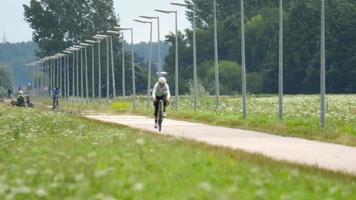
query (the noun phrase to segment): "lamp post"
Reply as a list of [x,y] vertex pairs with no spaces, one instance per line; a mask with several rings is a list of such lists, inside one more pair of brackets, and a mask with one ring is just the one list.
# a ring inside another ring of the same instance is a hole
[[157,20],[158,36],[158,74],[160,78],[162,75],[162,70],[163,72],[161,61],[161,48],[160,31],[160,20],[158,16],[157,17],[151,16],[139,16],[142,18],[147,19],[151,19],[149,20],[155,19]]
[[133,101],[133,110],[136,110],[136,93],[135,76],[135,69],[134,52],[133,35],[133,29],[131,28],[129,28],[115,27],[115,29],[123,31],[131,31],[131,57],[132,73],[132,81]]
[[[49,83],[50,85],[49,90],[51,91],[52,88],[53,90],[53,56],[50,56],[49,59],[49,70],[50,68],[49,73],[50,79]],[[33,84],[32,85],[33,87]]]
[[179,96],[178,73],[178,31],[177,16],[178,12],[176,11],[171,11],[155,9],[155,11],[167,14],[175,14],[175,108],[177,112],[178,110],[179,100]]
[[69,62],[68,64],[69,57],[69,53],[65,50],[61,51],[64,53],[64,96],[67,101],[69,96],[68,93],[68,76],[69,72],[68,74]]
[[283,92],[284,94],[283,89],[283,0],[279,0],[279,119],[282,120],[283,118]]
[[147,92],[147,109],[149,108],[150,102],[150,97],[151,83],[152,65],[152,22],[150,21],[146,21],[134,19],[134,21],[139,23],[146,24],[150,24],[150,34],[149,51],[149,56],[148,71],[148,75]]
[[[194,110],[197,111],[198,107],[198,93],[197,74],[197,68],[196,45],[196,6],[194,0],[193,1],[192,3],[193,7],[193,73],[194,91]],[[187,7],[188,5],[189,4],[175,3],[171,3],[171,5],[179,6],[183,7]]]
[[247,118],[247,100],[246,81],[246,69],[245,50],[245,31],[244,12],[244,0],[241,0],[240,6],[241,12],[241,49],[242,71],[241,69],[242,77],[242,92],[243,100],[242,98],[243,106],[243,118]]
[[109,95],[110,91],[109,88],[110,90],[109,75],[110,70],[109,65],[110,65],[109,54],[109,37],[111,36],[105,35],[96,35],[98,36],[102,38],[102,39],[106,39],[107,53],[107,69],[106,76],[107,74],[106,79],[106,102],[108,105],[109,101]]
[[56,56],[55,61],[55,86],[56,88],[59,87],[59,58],[58,54],[54,55]]
[[[113,95],[113,99],[116,99],[116,93],[115,76],[114,62],[113,53],[113,43],[112,38],[110,35],[111,42],[111,46],[110,44],[111,50],[111,56],[112,72],[112,79]],[[119,39],[120,32],[118,31],[113,31],[110,30],[106,32],[110,34],[117,35],[118,37],[118,41],[120,38]]]
[[70,69],[69,71],[70,61],[70,55],[73,55],[72,70],[72,77],[73,75],[72,84],[72,96],[75,96],[73,95],[74,91],[74,71],[75,57],[74,59],[75,53],[69,48],[68,48],[64,51],[63,52],[67,54],[68,54],[68,60],[67,77],[67,95],[69,99],[70,97],[70,77],[69,73]]
[[45,75],[46,71],[46,58],[42,58],[44,59],[41,59],[41,61],[43,69],[43,73],[41,74],[43,74],[42,89],[42,96],[45,96],[45,92],[43,91],[45,91],[46,81],[46,73]]
[[98,45],[98,82],[99,80],[98,89],[99,103],[101,103],[101,82],[102,84],[101,75],[101,40],[105,39],[97,35],[93,37],[93,38],[97,39]]
[[125,80],[126,82],[125,77],[125,46],[124,33],[122,33],[122,94],[124,102],[126,99],[126,93]]
[[326,63],[325,52],[325,0],[321,0],[321,43],[320,50],[321,48],[321,57],[320,82],[320,86],[321,93],[320,91],[321,97],[321,114],[320,118],[321,122],[321,127],[324,128],[326,127],[326,102],[325,77],[325,67]]
[[85,47],[78,45],[74,45],[74,47],[79,49],[80,53],[80,69],[81,67],[80,72],[81,76],[80,77],[80,102],[83,103],[84,95],[84,87],[83,72],[84,74],[83,67],[84,69],[83,62],[83,53],[82,49]]
[[95,96],[95,88],[94,90],[95,84],[95,70],[94,66],[95,64],[94,51],[94,49],[95,51],[94,46],[97,42],[98,41],[90,40],[85,40],[85,42],[89,43],[91,45],[92,49],[92,74],[91,72],[92,78],[92,99],[94,102]]
[[217,23],[217,15],[216,0],[214,0],[213,3],[214,21],[214,62],[215,68],[214,66],[215,72],[215,87],[216,105],[216,111],[218,111],[220,107],[220,91],[219,72],[219,65],[218,48]]
[[[72,85],[73,89],[73,97],[78,97],[79,95],[79,51],[80,49],[73,47],[71,47],[70,50],[74,52],[74,58],[73,56],[74,61],[73,66],[73,81]],[[79,100],[76,98],[75,98],[75,99]]]
[[61,83],[63,88],[62,89],[63,93],[62,93],[65,100],[66,96],[66,54],[63,54],[62,57],[62,65],[61,78],[62,76]]
[[[73,102],[79,90],[78,87],[79,87],[78,84],[78,52],[80,49],[73,47],[69,47],[71,48],[67,49],[73,53],[73,60],[72,77],[72,88]],[[76,89],[77,87],[77,91]]]
[[64,94],[63,76],[63,67],[64,63],[63,58],[64,58],[64,54],[60,53],[58,53],[59,57],[59,85],[61,93],[62,94]]
[[87,51],[87,47],[91,46],[90,44],[86,43],[80,43],[80,45],[84,47],[85,51],[85,80],[86,96],[86,101],[88,104],[89,100],[89,92],[88,77],[88,60]]

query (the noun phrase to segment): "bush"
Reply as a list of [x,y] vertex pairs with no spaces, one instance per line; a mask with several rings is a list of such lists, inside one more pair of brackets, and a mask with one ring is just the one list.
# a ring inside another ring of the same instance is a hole
[[131,106],[131,103],[127,102],[115,102],[112,104],[112,108],[117,111],[121,112],[125,112],[130,110]]

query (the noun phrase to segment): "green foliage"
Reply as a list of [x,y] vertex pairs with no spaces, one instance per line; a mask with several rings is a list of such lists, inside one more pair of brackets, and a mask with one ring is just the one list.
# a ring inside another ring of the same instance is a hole
[[310,199],[356,199],[356,193],[354,189],[356,185],[355,178],[311,168],[272,161],[265,157],[198,144],[177,139],[149,134],[119,126],[107,125],[60,113],[46,112],[30,109],[14,109],[0,104],[0,199],[16,199],[20,200],[37,199],[177,199]]
[[[145,63],[148,63],[149,57],[149,48],[150,46],[148,42],[141,42],[139,43],[134,45],[135,53],[141,58],[142,58]],[[156,42],[152,42],[152,68],[155,73],[157,71],[158,55],[158,43]],[[164,62],[164,58],[168,55],[168,52],[170,47],[167,43],[161,42],[161,47],[160,45],[161,51],[161,55],[162,63]]]
[[[30,5],[24,5],[25,13],[25,20],[29,23],[31,28],[34,29],[33,39],[39,46],[38,57],[42,57],[55,54],[74,44],[81,42],[87,39],[93,39],[92,37],[98,33],[103,33],[108,30],[113,30],[115,26],[118,26],[119,21],[115,15],[113,5],[113,0],[80,0],[76,1],[70,0],[40,0],[31,0]],[[114,37],[113,42],[114,61],[115,81],[121,84],[116,84],[116,88],[117,94],[122,93],[121,86],[122,77],[117,75],[122,74],[121,59],[122,52],[121,48],[122,38]],[[104,96],[113,94],[106,94],[107,87],[112,87],[112,79],[107,86],[106,82],[107,47],[107,43],[104,39],[101,44],[101,75],[102,83],[97,82],[99,77],[95,76],[95,90],[100,84],[101,88],[101,94]],[[137,91],[142,92],[147,90],[147,70],[142,59],[135,54]],[[131,52],[126,52],[125,70],[127,95],[132,92],[131,57]],[[88,74],[91,75],[92,71],[92,63],[91,48],[88,48]],[[96,43],[94,57],[96,74],[98,67],[98,46]],[[73,61],[71,55],[70,62],[70,67],[69,71],[72,72]],[[92,84],[89,84],[89,90],[92,91]],[[124,51],[129,51],[128,46]],[[108,64],[111,65],[111,60]],[[95,94],[98,95],[98,90]]]
[[7,65],[9,68],[11,73],[13,74],[12,79],[14,85],[19,86],[26,86],[31,79],[31,70],[29,67],[25,67],[25,64],[32,62],[35,58],[35,53],[38,49],[37,45],[33,42],[23,42],[19,43],[0,43],[0,65],[3,64]]
[[0,98],[3,98],[7,96],[7,90],[2,86],[0,86]]
[[112,103],[112,108],[117,111],[122,112],[126,112],[130,110],[131,108],[131,103],[127,102],[123,102],[119,101],[121,102],[116,102]]
[[[285,0],[284,5],[284,75],[285,84],[284,91],[288,93],[318,93],[320,82],[320,2],[312,0]],[[245,1],[245,12],[246,55],[247,73],[251,73],[250,78],[255,81],[258,77],[258,84],[248,80],[247,85],[251,92],[266,93],[278,93],[278,48],[279,34],[278,30],[279,14],[279,1],[273,0],[271,1]],[[356,83],[354,79],[356,75],[356,60],[355,56],[356,49],[355,45],[356,41],[356,2],[349,0],[336,1],[326,0],[326,52],[327,60],[326,64],[327,92],[332,93],[356,93]],[[219,59],[234,61],[241,64],[240,1],[222,0],[217,0],[218,37],[219,43]],[[195,0],[197,7],[197,61],[199,66],[213,61],[213,17],[212,12],[213,8],[212,1],[200,0]],[[192,30],[186,30],[184,34],[179,35],[180,55],[180,69],[184,75],[192,73]],[[167,67],[173,68],[174,64],[174,46],[172,46],[166,59]],[[207,68],[199,70],[198,78],[204,80]],[[192,6],[189,6],[188,19],[192,22]],[[170,43],[174,43],[174,34],[166,38]],[[236,89],[225,91],[229,94],[235,94]],[[193,77],[190,75],[185,77],[188,81]],[[188,90],[183,86],[181,94]],[[228,80],[221,80],[222,85]]]
[[39,1],[35,0],[31,0],[30,5],[24,5],[25,14],[25,20],[29,23],[31,28],[34,29],[33,39],[39,46],[40,50],[37,55],[41,57],[51,55],[60,51],[71,45],[90,38],[97,33],[107,30],[118,25],[118,22],[115,15],[113,7],[113,0],[80,0],[76,1],[68,0],[43,0]]
[[[0,65],[0,86],[2,89],[7,91],[7,89],[12,89],[12,81],[11,77],[12,77],[11,73],[7,66],[3,65]],[[0,93],[0,96],[4,95]]]

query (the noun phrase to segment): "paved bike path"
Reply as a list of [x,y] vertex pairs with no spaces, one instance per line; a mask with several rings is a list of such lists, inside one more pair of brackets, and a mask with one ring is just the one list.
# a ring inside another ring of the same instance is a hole
[[[159,134],[188,139],[213,145],[237,149],[253,153],[261,154],[276,160],[282,160],[295,163],[315,166],[329,170],[345,172],[356,175],[356,148],[347,146],[297,138],[279,136],[253,131],[230,128],[219,127],[196,123],[165,119],[163,123],[162,132]],[[88,118],[105,122],[119,124],[134,128],[140,129],[146,131],[157,132],[153,126],[153,119],[141,116],[121,115],[89,114],[83,115]]]

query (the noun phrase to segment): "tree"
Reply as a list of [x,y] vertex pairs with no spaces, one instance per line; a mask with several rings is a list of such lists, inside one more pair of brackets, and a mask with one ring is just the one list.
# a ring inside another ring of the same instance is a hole
[[[312,0],[284,0],[284,77],[285,83],[284,91],[291,94],[300,93],[318,93],[320,89],[320,2]],[[278,22],[279,0],[263,1],[245,1],[246,18],[245,25],[246,42],[247,86],[252,92],[271,93],[277,93],[278,89]],[[326,0],[326,47],[327,61],[326,65],[327,93],[356,93],[356,83],[354,79],[356,75],[356,45],[356,2],[351,0]],[[220,60],[230,60],[241,64],[240,7],[240,1],[222,0],[217,0],[217,8],[219,53]],[[197,58],[198,66],[203,68],[198,70],[198,77],[203,80],[209,68],[204,68],[205,64],[213,61],[213,28],[212,1],[202,0],[194,0],[197,7]],[[180,62],[187,62],[187,65],[180,69],[185,73],[186,69],[191,73],[191,62],[192,30],[186,30],[184,35],[180,37],[184,38],[181,45],[185,45],[180,54]],[[166,61],[168,66],[174,65],[174,52],[172,48]],[[192,22],[192,6],[188,7],[187,18]],[[186,79],[191,80],[191,74]],[[255,81],[250,83],[249,78]],[[169,38],[175,38],[173,34]]]
[[[0,65],[0,97],[5,95],[8,89],[12,89],[11,73],[7,66],[3,65]],[[5,94],[4,93],[5,91]]]
[[[24,5],[25,13],[25,20],[29,23],[31,28],[34,29],[33,36],[33,40],[38,43],[39,49],[36,56],[41,57],[52,55],[59,52],[72,45],[90,39],[98,33],[103,33],[107,30],[113,29],[119,24],[119,20],[115,15],[113,5],[113,0],[59,0],[31,0],[29,5]],[[136,57],[136,67],[137,87],[138,91],[145,91],[147,81],[143,80],[143,61]],[[115,74],[121,74],[121,70],[117,65],[122,62],[119,58],[121,54],[121,50],[120,45],[123,39],[114,37],[113,42],[115,70]],[[131,91],[131,69],[130,56],[126,56],[126,85],[128,90]],[[106,62],[106,42],[102,41],[101,57],[102,63]],[[102,67],[102,80],[106,80],[106,74],[105,67]],[[116,90],[121,92],[121,85],[116,83]],[[106,95],[106,84],[102,89],[102,94]],[[116,81],[120,81],[121,76],[116,76]],[[97,52],[95,49],[95,58],[97,63]],[[90,53],[88,57],[90,64],[91,62]],[[91,52],[91,48],[88,48],[88,53]],[[113,81],[110,78],[110,87]],[[91,84],[89,84],[89,89],[91,92]],[[91,67],[89,67],[89,74],[91,71]],[[107,83],[102,82],[103,85]]]
[[33,36],[33,40],[38,43],[40,50],[37,55],[40,57],[51,55],[60,51],[71,45],[89,38],[99,32],[102,32],[118,25],[118,21],[115,15],[113,7],[113,0],[78,0],[74,1],[70,0],[39,0],[31,0],[30,5],[24,5],[24,10],[25,20],[29,23],[31,28],[34,29]]

